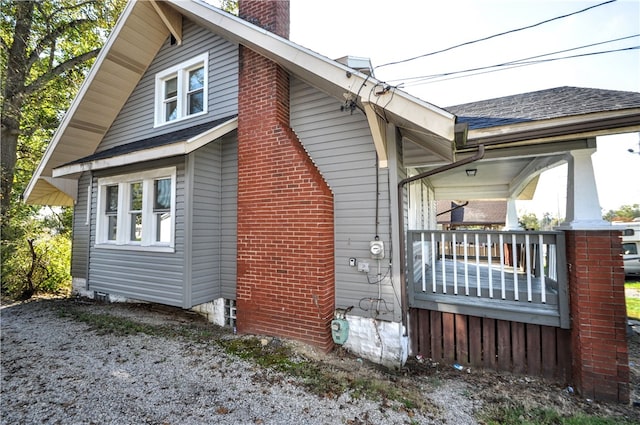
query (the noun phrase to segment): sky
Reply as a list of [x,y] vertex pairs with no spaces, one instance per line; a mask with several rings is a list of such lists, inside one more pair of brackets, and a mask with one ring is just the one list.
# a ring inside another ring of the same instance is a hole
[[[375,70],[375,76],[437,106],[442,107],[561,86],[571,86],[640,92],[640,49],[561,60],[456,78],[423,80],[417,82],[413,78],[489,66],[630,36],[635,37],[545,57],[550,58],[640,46],[640,0],[618,0],[572,16],[401,64],[380,66],[385,64],[448,48],[452,46],[531,25],[600,4],[606,0],[587,2],[580,1],[460,0],[324,0],[320,2],[305,0],[291,0],[291,40],[318,53],[333,59],[348,55],[370,58]],[[640,150],[640,133],[598,137],[598,151],[592,156],[601,207],[606,211],[625,205],[640,203],[640,154],[629,153],[627,149]],[[518,202],[519,212],[534,212],[540,218],[545,211],[563,217],[566,194],[566,166],[560,166],[542,175],[534,200]]]

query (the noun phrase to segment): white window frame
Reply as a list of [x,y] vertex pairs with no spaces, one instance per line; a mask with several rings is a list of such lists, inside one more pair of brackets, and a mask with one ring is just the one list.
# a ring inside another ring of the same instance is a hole
[[[207,52],[177,65],[157,73],[155,79],[155,114],[154,127],[156,127],[178,122],[187,119],[206,114],[208,109],[208,52]],[[188,114],[188,103],[187,99],[189,88],[189,71],[199,68],[202,65],[204,74],[203,91],[203,111],[192,114]],[[165,115],[164,82],[175,77],[177,78],[177,118],[167,122]]]
[[[167,167],[148,171],[98,178],[97,217],[95,243],[96,247],[105,248],[142,250],[149,251],[174,252],[175,244],[176,167]],[[154,181],[163,178],[171,178],[170,239],[167,243],[157,241],[154,211]],[[131,241],[130,189],[131,183],[143,182],[142,231],[142,241]],[[116,240],[108,240],[108,217],[105,211],[106,205],[106,187],[118,184],[118,203]]]

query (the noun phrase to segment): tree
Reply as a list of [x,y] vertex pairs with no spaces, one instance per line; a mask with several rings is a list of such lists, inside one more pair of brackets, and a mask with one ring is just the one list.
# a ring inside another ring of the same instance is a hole
[[520,215],[518,219],[520,225],[523,229],[530,230],[539,230],[540,226],[539,227],[539,222],[535,213],[525,213],[527,214]]
[[631,205],[622,205],[619,209],[615,210],[610,210],[603,215],[603,219],[611,222],[616,221],[626,222],[633,221],[634,218],[640,217],[640,204],[635,204]]
[[[0,64],[2,68],[2,108],[0,134],[2,145],[0,168],[2,228],[4,232],[11,213],[11,204],[19,199],[21,192],[14,190],[16,167],[22,158],[28,161],[27,168],[33,169],[39,160],[46,145],[39,136],[33,141],[32,136],[39,132],[50,133],[57,125],[62,112],[68,106],[105,39],[108,32],[113,26],[124,4],[124,0],[0,0],[3,17],[0,28]],[[19,185],[15,189],[24,189]]]
[[3,13],[0,23],[0,61],[2,94],[1,127],[0,195],[2,250],[2,290],[26,296],[41,288],[54,289],[68,277],[70,210],[50,211],[44,215],[42,208],[21,203],[21,195],[33,173],[64,112],[77,92],[88,70],[125,4],[124,0],[0,0],[0,8]]

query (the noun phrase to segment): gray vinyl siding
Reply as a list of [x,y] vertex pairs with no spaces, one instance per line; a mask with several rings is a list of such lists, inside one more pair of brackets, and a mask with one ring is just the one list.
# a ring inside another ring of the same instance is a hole
[[[378,223],[377,234],[385,245],[385,259],[380,261],[381,274],[385,276],[388,270],[391,246],[390,229],[390,208],[388,170],[377,167],[375,150],[366,118],[360,111],[344,112],[340,110],[341,102],[293,77],[291,87],[291,125],[334,193],[336,307],[356,306],[351,313],[374,316],[376,305],[368,300],[378,298],[379,285],[368,283],[366,274],[357,271],[356,267],[349,267],[349,258],[354,257],[360,262],[368,262],[370,268],[369,279],[374,283],[377,279],[377,261],[369,257],[369,243],[376,237],[376,171],[378,175]],[[381,318],[391,318],[387,311],[393,309],[395,294],[389,280],[385,279],[380,287],[382,301],[377,316]]]
[[191,243],[186,252],[191,254],[186,256],[186,267],[190,268],[191,280],[191,290],[186,303],[188,308],[220,297],[220,223],[221,207],[220,203],[221,195],[221,142],[216,141],[198,150],[191,155],[193,170],[192,198],[191,205],[187,213],[191,227]]
[[[175,158],[166,160],[114,169],[94,174],[92,189],[91,228],[89,283],[90,290],[123,296],[129,298],[176,306],[183,306],[185,228],[184,210],[185,206],[185,167],[183,158]],[[175,252],[157,252],[102,248],[95,245],[96,206],[98,191],[98,178],[109,175],[115,175],[176,165]]]
[[[161,48],[158,54],[152,62],[102,141],[98,149],[100,151],[124,144],[171,132],[237,114],[238,72],[238,49],[236,45],[185,19],[183,27],[183,45],[170,46],[168,38]],[[157,73],[188,60],[205,52],[209,52],[208,77],[208,112],[203,115],[160,126],[154,128],[155,76]]]
[[220,246],[221,250],[220,265],[221,297],[236,300],[237,262],[237,205],[238,169],[238,151],[237,136],[235,132],[222,139],[221,188],[221,225]]
[[87,208],[88,204],[88,192],[91,181],[91,177],[89,173],[83,173],[79,179],[78,184],[78,189],[77,200],[74,206],[73,223],[72,249],[71,260],[71,277],[87,279],[88,256],[89,244],[90,225]]

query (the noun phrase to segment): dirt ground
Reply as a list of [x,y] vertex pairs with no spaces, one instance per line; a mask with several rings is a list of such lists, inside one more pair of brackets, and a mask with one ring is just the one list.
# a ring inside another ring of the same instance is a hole
[[[547,382],[539,378],[526,377],[509,374],[475,370],[459,372],[448,365],[418,363],[412,358],[401,371],[387,371],[373,364],[369,364],[341,349],[337,349],[327,354],[318,352],[312,347],[300,344],[294,344],[295,350],[301,354],[331,368],[362,376],[363,370],[368,370],[372,376],[390,380],[405,387],[427,392],[436,391],[438,386],[455,381],[463,382],[467,389],[464,393],[476,410],[488,405],[519,405],[528,408],[551,408],[564,415],[585,414],[622,417],[640,423],[640,321],[628,336],[629,347],[631,404],[627,405],[597,402],[585,399],[574,393],[564,384]],[[170,324],[185,324],[212,327],[199,314],[175,308],[151,304],[104,304],[86,300],[69,300],[64,301],[93,314],[100,313],[126,317],[132,320],[155,325]],[[220,331],[226,333],[228,338],[228,331]]]

